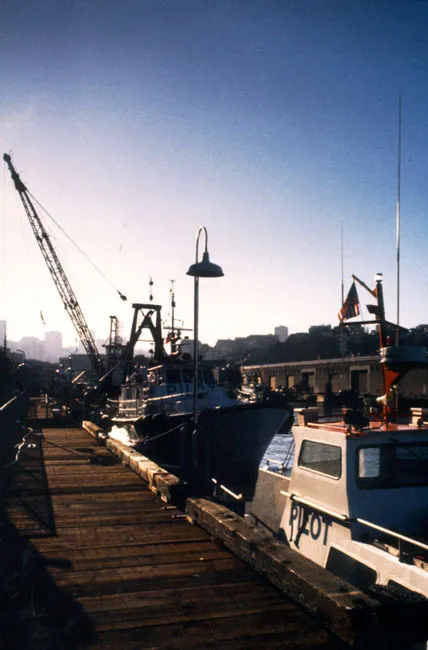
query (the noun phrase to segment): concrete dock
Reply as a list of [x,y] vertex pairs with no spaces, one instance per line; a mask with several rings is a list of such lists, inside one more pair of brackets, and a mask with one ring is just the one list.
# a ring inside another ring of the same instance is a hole
[[106,650],[198,648],[240,649],[263,648],[344,648],[344,644],[325,626],[199,526],[190,522],[185,514],[153,492],[147,483],[81,428],[51,428],[28,438],[17,463],[6,470],[2,504],[0,600],[1,604],[0,647],[10,650],[75,649],[89,646]]

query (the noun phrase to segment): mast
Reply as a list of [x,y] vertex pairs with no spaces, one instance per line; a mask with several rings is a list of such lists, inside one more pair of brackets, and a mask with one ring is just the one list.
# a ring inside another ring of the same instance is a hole
[[[344,305],[344,225],[343,214],[341,217],[341,303],[339,304]],[[343,322],[341,322],[340,339],[342,359],[342,370],[341,376],[342,391],[344,388],[344,368],[345,346],[345,330]]]

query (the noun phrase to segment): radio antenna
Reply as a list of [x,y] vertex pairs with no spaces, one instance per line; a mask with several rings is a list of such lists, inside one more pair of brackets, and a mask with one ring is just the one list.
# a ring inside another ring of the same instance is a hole
[[401,184],[401,127],[402,119],[401,94],[399,96],[398,127],[398,167],[397,190],[397,200],[396,223],[396,258],[397,272],[396,270],[397,278],[397,315],[396,344],[399,345],[400,301],[400,216]]

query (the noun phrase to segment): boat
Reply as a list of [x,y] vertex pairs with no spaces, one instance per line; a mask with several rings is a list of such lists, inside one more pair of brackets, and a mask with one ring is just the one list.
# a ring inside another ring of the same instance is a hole
[[243,403],[250,403],[259,402],[270,395],[271,391],[263,386],[264,385],[257,380],[257,377],[249,378],[245,375],[241,384],[236,390],[238,400]]
[[123,430],[127,432],[129,441],[137,450],[178,476],[194,490],[197,483],[197,492],[210,495],[214,492],[231,495],[241,502],[253,496],[260,463],[273,437],[280,429],[291,428],[294,410],[281,395],[255,403],[240,403],[233,390],[218,383],[212,366],[202,360],[197,365],[197,396],[194,391],[194,364],[190,356],[182,351],[181,332],[175,328],[173,322],[165,341],[171,344],[171,352],[166,354],[162,335],[160,305],[138,305],[145,310],[140,327],[135,318],[130,341],[134,341],[144,328],[148,328],[153,338],[155,355],[151,364],[134,364],[121,387],[119,399],[107,401],[108,436],[123,439]]
[[376,407],[343,408],[339,418],[317,419],[317,409],[301,409],[297,414],[297,426],[293,426],[288,457],[280,468],[268,467],[260,470],[254,498],[249,510],[249,517],[299,553],[360,589],[372,592],[424,598],[428,597],[428,410],[419,406],[401,414],[399,407],[399,381],[411,368],[427,366],[426,347],[401,345],[389,335],[392,324],[385,320],[381,275],[372,294],[378,299],[371,312],[375,314],[380,338],[380,359],[383,372],[383,395],[377,398]]

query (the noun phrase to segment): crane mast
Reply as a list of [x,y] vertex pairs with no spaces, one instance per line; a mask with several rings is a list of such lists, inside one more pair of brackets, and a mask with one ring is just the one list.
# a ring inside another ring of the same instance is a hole
[[19,194],[40,249],[68,314],[76,330],[98,378],[104,375],[105,371],[103,363],[76,297],[52,244],[48,234],[42,223],[30,198],[27,188],[21,180],[12,163],[10,155],[4,154],[3,158],[9,168],[15,187]]

